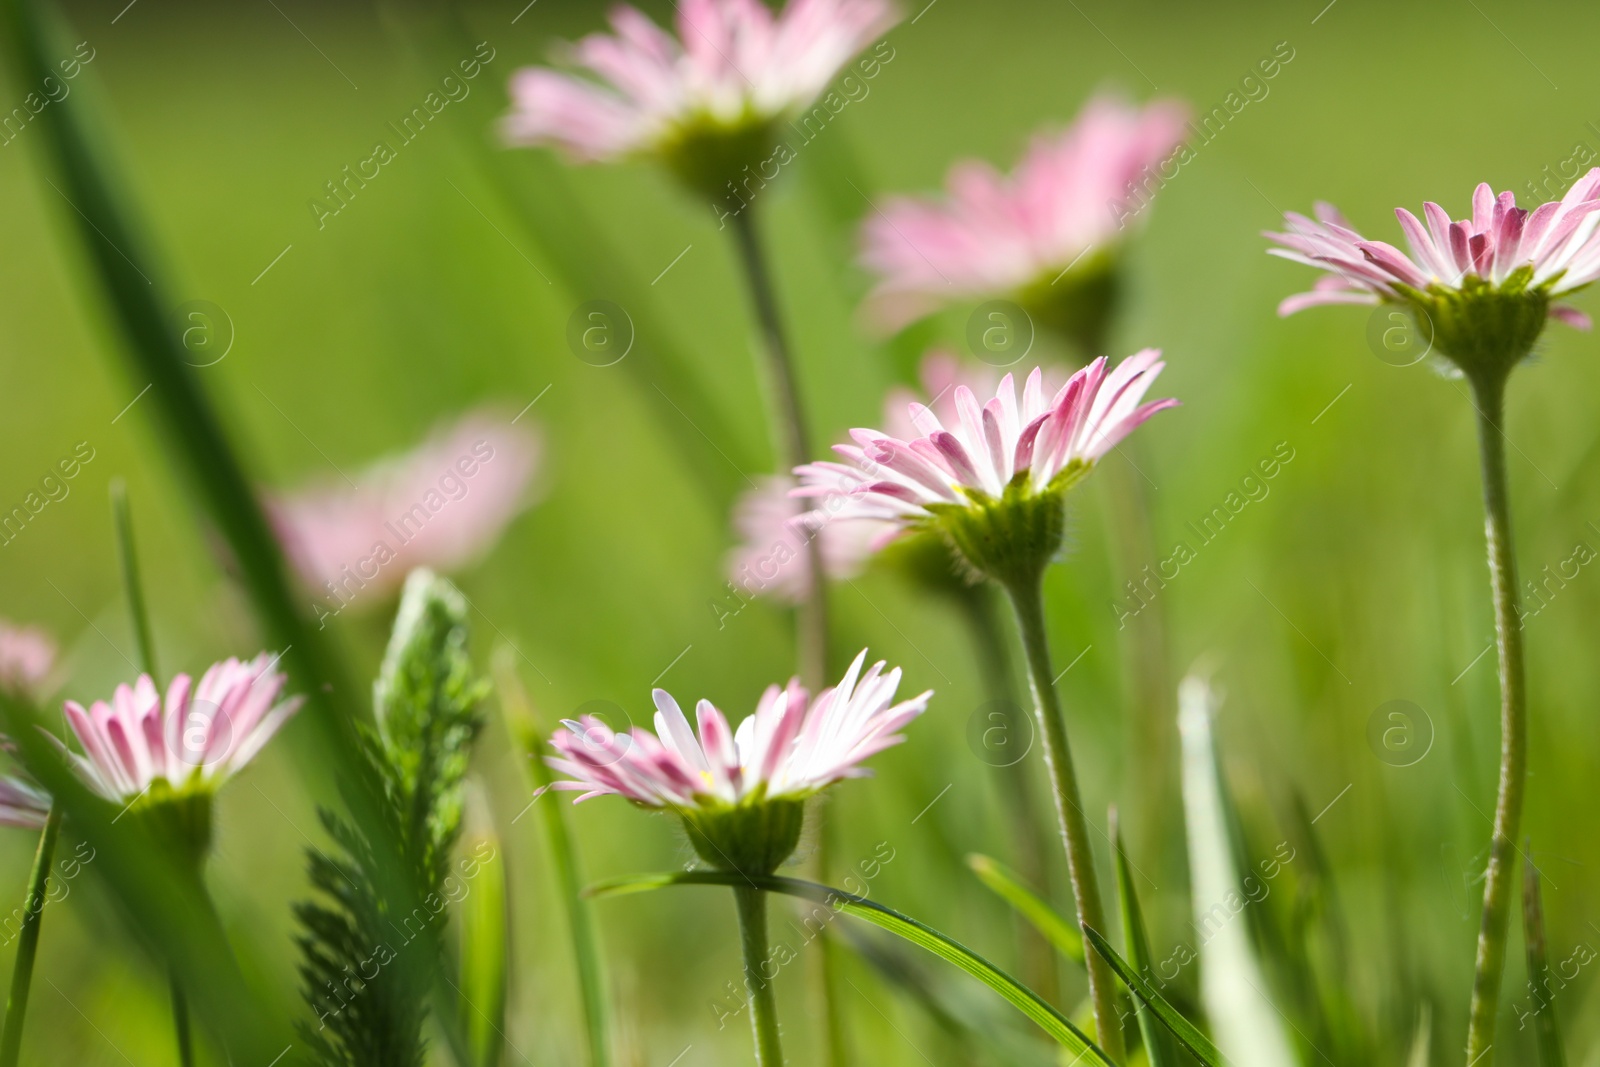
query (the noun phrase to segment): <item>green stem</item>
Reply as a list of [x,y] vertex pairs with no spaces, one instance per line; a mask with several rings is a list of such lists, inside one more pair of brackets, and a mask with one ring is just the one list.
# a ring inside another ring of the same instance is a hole
[[[813,458],[793,358],[783,329],[775,291],[752,212],[742,211],[733,217],[733,231],[762,334],[762,346],[767,356],[770,382],[776,409],[771,422],[778,440],[778,457],[784,475]],[[798,609],[797,630],[799,674],[804,684],[815,693],[827,683],[827,618],[824,580],[819,538],[812,535],[806,544],[808,587]]]
[[126,485],[120,477],[110,483],[113,520],[122,580],[127,598],[142,669],[154,679],[157,675],[154,646],[147,605],[143,593],[138,564]]
[[[1046,900],[1052,900],[1049,866],[1045,859],[1049,845],[1048,831],[1030,788],[1029,763],[1019,759],[1015,764],[992,767],[1013,833],[1013,862],[1028,886]],[[971,586],[959,602],[973,640],[980,675],[989,698],[1003,701],[1008,738],[1021,739],[1024,723],[1008,721],[1022,712],[1015,699],[1011,662],[1005,641],[1001,639],[999,614],[991,585]],[[1045,937],[1019,914],[1016,923],[1021,952],[1023,978],[1042,998],[1053,1004],[1060,1002],[1059,975],[1055,952]]]
[[30,878],[6,1008],[3,1030],[0,1034],[0,1067],[16,1067],[29,995],[50,870],[62,816],[61,808],[52,806],[40,837]]
[[[1080,923],[1098,931],[1108,929],[1095,870],[1092,851],[1061,707],[1055,689],[1043,610],[1042,576],[1006,585],[1015,612],[1029,668],[1031,688],[1044,741],[1046,762],[1053,781],[1053,792]],[[1098,1044],[1113,1062],[1122,1062],[1124,1046],[1116,1006],[1115,978],[1109,964],[1097,953],[1087,953],[1086,962]]]
[[194,1060],[188,1007],[178,976],[174,972],[170,978],[170,989],[179,1060],[181,1067],[193,1067]]
[[1484,902],[1477,948],[1466,1057],[1476,1067],[1492,1067],[1496,1022],[1516,870],[1515,841],[1520,827],[1526,772],[1526,731],[1525,669],[1502,429],[1505,377],[1490,374],[1473,380],[1477,412],[1488,559],[1495,614],[1501,699],[1501,763],[1490,856],[1485,879]]
[[784,1062],[780,1039],[773,980],[762,975],[768,960],[767,899],[764,891],[747,886],[738,886],[734,888],[740,927],[746,987],[752,1022],[758,1067],[782,1067]]

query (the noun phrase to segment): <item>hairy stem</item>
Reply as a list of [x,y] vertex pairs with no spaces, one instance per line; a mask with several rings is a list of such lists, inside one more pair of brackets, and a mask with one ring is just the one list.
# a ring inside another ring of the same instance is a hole
[[[761,331],[775,409],[771,422],[778,444],[778,458],[784,475],[813,458],[793,359],[782,324],[776,295],[752,212],[735,214],[733,231]],[[807,538],[807,588],[798,609],[797,630],[799,675],[813,694],[825,686],[827,670],[827,630],[825,592],[819,537]]]
[[[1060,703],[1057,698],[1043,612],[1042,576],[1006,585],[1015,612],[1029,668],[1030,682],[1040,727],[1045,741],[1045,757],[1052,780],[1056,809],[1067,856],[1069,876],[1076,901],[1078,922],[1098,930],[1107,929],[1083,808]],[[1117,1011],[1115,978],[1108,964],[1099,954],[1090,952],[1086,962],[1098,1044],[1114,1063],[1123,1061],[1124,1045]]]
[[1473,381],[1478,420],[1488,561],[1495,614],[1500,685],[1501,761],[1490,856],[1485,879],[1483,910],[1477,948],[1466,1057],[1476,1067],[1490,1067],[1515,879],[1517,854],[1514,843],[1520,828],[1526,773],[1526,731],[1525,669],[1502,429],[1505,376],[1481,375]]
[[16,1067],[27,1006],[50,870],[62,816],[61,808],[52,806],[39,840],[24,907],[21,927],[17,936],[18,944],[0,1041],[0,1067]]
[[[1020,743],[1025,723],[1009,721],[1017,714],[1025,714],[1017,704],[1008,647],[1000,634],[1001,619],[991,585],[974,585],[960,601],[963,617],[967,621],[984,687],[991,700],[1002,701],[1008,744]],[[993,766],[995,777],[1013,832],[1013,864],[1032,889],[1046,900],[1053,900],[1046,850],[1049,846],[1048,830],[1030,789],[1029,764],[1020,758],[1014,764]],[[1058,964],[1053,947],[1034,926],[1018,914],[1016,920],[1024,981],[1045,1000],[1056,1005],[1060,999]]]
[[746,989],[750,1008],[758,1067],[782,1067],[784,1061],[780,1040],[773,981],[762,973],[768,961],[767,900],[764,891],[747,886],[734,887],[741,934]]

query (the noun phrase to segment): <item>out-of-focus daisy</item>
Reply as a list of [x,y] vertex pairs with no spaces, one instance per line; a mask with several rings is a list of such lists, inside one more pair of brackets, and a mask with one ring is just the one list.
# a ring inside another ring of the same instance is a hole
[[1014,172],[1006,176],[985,162],[965,161],[954,165],[947,178],[946,200],[894,199],[864,222],[862,262],[880,278],[864,306],[869,323],[885,331],[894,331],[952,302],[1002,297],[1015,301],[1039,321],[1084,344],[1101,329],[1114,296],[1113,271],[1116,251],[1128,229],[1131,197],[1155,179],[1152,172],[1172,156],[1183,140],[1188,109],[1176,101],[1161,101],[1139,108],[1111,95],[1091,99],[1067,131],[1037,136]]
[[32,626],[18,626],[0,619],[0,688],[19,695],[34,695],[45,682],[55,662],[57,650],[55,643],[43,630]]
[[556,146],[580,162],[608,161],[631,156],[652,156],[664,160],[696,189],[714,194],[745,166],[772,155],[777,123],[812,102],[850,59],[893,24],[896,15],[887,0],[792,0],[776,16],[759,0],[682,0],[677,7],[676,38],[631,6],[617,6],[610,15],[614,34],[592,34],[571,47],[567,58],[590,76],[532,67],[515,73],[511,83],[513,110],[503,123],[504,136],[514,144]]
[[42,829],[51,809],[51,797],[34,784],[14,776],[0,777],[0,825],[29,829]]
[[1528,353],[1549,317],[1586,330],[1592,322],[1581,310],[1552,302],[1600,279],[1600,168],[1595,168],[1573,185],[1564,197],[1529,210],[1517,207],[1512,191],[1496,194],[1486,182],[1473,193],[1471,218],[1453,221],[1437,203],[1424,203],[1424,222],[1402,207],[1395,210],[1412,255],[1390,244],[1365,238],[1330,204],[1317,203],[1314,220],[1292,212],[1286,215],[1287,233],[1265,233],[1281,246],[1268,252],[1327,271],[1310,292],[1286,298],[1279,306],[1280,316],[1322,304],[1398,304],[1410,310],[1440,351],[1468,372],[1518,361]]
[[799,840],[803,800],[840,780],[869,774],[860,764],[873,755],[904,740],[898,731],[925,710],[932,691],[895,703],[901,669],[885,670],[882,660],[863,671],[866,651],[861,651],[838,685],[811,697],[797,680],[765,690],[754,713],[733,730],[722,712],[705,699],[696,704],[698,736],[674,698],[662,689],[654,689],[656,733],[637,728],[620,735],[595,718],[564,722],[568,729],[551,741],[560,755],[547,761],[572,779],[555,783],[557,788],[583,791],[579,799],[614,793],[645,807],[672,810],[683,818],[698,852],[713,866],[768,874],[790,856]]
[[833,520],[828,500],[809,510],[790,495],[796,484],[790,475],[772,475],[740,496],[733,511],[733,524],[741,542],[728,554],[727,565],[728,578],[743,595],[768,596],[793,605],[805,599],[810,588],[810,555],[806,548],[811,538],[818,538],[824,573],[829,579],[846,579],[859,574],[886,528],[884,523],[858,519]]
[[84,750],[81,756],[57,740],[85,784],[107,800],[175,816],[172,828],[200,855],[210,840],[210,798],[226,779],[247,764],[301,706],[303,697],[280,700],[287,676],[274,670],[278,657],[262,653],[249,662],[231,658],[211,666],[197,683],[186,673],[173,678],[163,698],[148,673],[131,685],[118,685],[110,701],[95,701],[88,709],[70,699],[63,705],[68,724]]
[[460,568],[485,553],[528,502],[527,489],[538,463],[541,447],[534,431],[513,425],[496,412],[480,408],[439,429],[413,450],[381,461],[356,475],[354,487],[342,478],[326,479],[293,493],[268,498],[269,513],[291,563],[306,584],[325,593],[338,610],[351,603],[381,604],[399,589],[409,571],[422,565],[446,572]]
[[889,521],[902,530],[938,528],[950,537],[964,558],[980,572],[1008,584],[1036,576],[1061,544],[1063,495],[1092,469],[1101,457],[1156,412],[1178,403],[1170,398],[1141,405],[1142,398],[1163,367],[1157,350],[1145,349],[1109,370],[1104,356],[1077,372],[1051,398],[1045,395],[1040,368],[1030,372],[1019,402],[1011,374],[1001,379],[993,398],[982,405],[969,387],[960,384],[953,390],[956,415],[949,428],[927,405],[912,404],[909,415],[917,436],[903,439],[871,429],[852,430],[853,444],[834,448],[847,462],[818,462],[796,469],[802,484],[795,494],[807,497],[845,496],[839,516]]

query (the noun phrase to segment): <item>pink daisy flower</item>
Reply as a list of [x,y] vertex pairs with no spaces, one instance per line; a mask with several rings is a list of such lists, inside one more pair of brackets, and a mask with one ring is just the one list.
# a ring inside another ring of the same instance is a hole
[[560,755],[546,762],[572,779],[555,783],[557,788],[583,791],[578,801],[605,794],[618,794],[642,806],[680,811],[716,810],[771,801],[804,799],[843,779],[867,775],[860,763],[905,739],[897,732],[925,710],[931,690],[903,702],[893,702],[903,673],[898,667],[885,673],[882,660],[863,672],[865,649],[854,660],[839,684],[811,698],[797,680],[765,690],[755,711],[733,731],[722,712],[705,699],[697,703],[698,738],[675,699],[662,689],[654,690],[656,733],[636,728],[626,734],[615,733],[595,718],[564,722],[569,732],[556,734],[552,742]]
[[0,687],[10,692],[23,695],[34,693],[44,684],[54,664],[57,652],[55,642],[41,629],[31,626],[17,626],[0,619]]
[[0,825],[24,829],[41,829],[45,825],[52,803],[49,795],[33,784],[17,777],[0,777]]
[[909,418],[918,436],[902,438],[869,429],[851,430],[855,444],[834,448],[847,462],[817,462],[796,469],[802,483],[795,495],[809,497],[844,494],[851,504],[838,514],[890,522],[900,531],[932,524],[943,514],[990,507],[1003,499],[1036,497],[1065,491],[1088,473],[1099,459],[1156,412],[1178,404],[1172,398],[1141,405],[1140,401],[1164,366],[1157,350],[1145,348],[1108,371],[1104,356],[1077,372],[1050,398],[1043,392],[1043,371],[1036,367],[1028,377],[1019,403],[1011,374],[1003,376],[992,398],[982,405],[969,387],[960,384],[952,391],[956,416],[949,428],[929,406],[910,404]]
[[483,556],[527,503],[526,490],[539,462],[540,446],[535,432],[510,424],[498,414],[484,409],[467,413],[451,425],[439,429],[414,450],[381,461],[356,476],[354,487],[342,479],[324,480],[296,492],[268,498],[268,511],[291,564],[307,586],[327,592],[340,609],[353,601],[381,604],[399,590],[409,570],[422,566],[450,572]]
[[[1585,330],[1592,324],[1588,316],[1574,308],[1547,302],[1583,288],[1600,277],[1600,168],[1595,168],[1573,185],[1562,200],[1545,203],[1530,211],[1517,207],[1512,191],[1495,194],[1487,182],[1478,186],[1472,198],[1472,217],[1454,222],[1436,202],[1424,203],[1425,223],[1402,207],[1395,210],[1412,255],[1390,244],[1362,237],[1331,204],[1317,203],[1314,220],[1295,213],[1286,214],[1287,232],[1264,234],[1281,246],[1268,252],[1327,272],[1309,292],[1286,298],[1277,311],[1285,316],[1314,305],[1400,303],[1423,308],[1437,321],[1443,302],[1485,290],[1519,299],[1525,294],[1546,303],[1548,316]],[[1435,321],[1445,341],[1449,324]]]
[[829,579],[843,580],[858,575],[872,553],[875,540],[883,531],[883,524],[862,520],[833,520],[827,503],[810,512],[790,495],[796,484],[789,475],[772,475],[740,496],[733,511],[733,524],[741,542],[729,554],[726,565],[729,580],[747,596],[769,596],[792,605],[802,602],[810,587],[810,561],[807,546],[811,537],[818,537],[824,572]]
[[231,658],[210,667],[196,684],[188,675],[179,673],[168,686],[164,702],[150,675],[142,675],[133,686],[118,685],[110,702],[96,700],[89,709],[70,699],[63,705],[69,726],[85,750],[82,756],[60,744],[82,779],[97,793],[114,802],[128,803],[163,781],[176,793],[209,793],[249,762],[303,703],[301,696],[279,701],[287,676],[272,669],[279,658],[263,653],[247,663]]
[[1183,141],[1189,110],[1177,101],[1161,101],[1139,108],[1110,95],[1093,98],[1070,127],[1060,134],[1037,136],[1012,175],[1004,175],[983,161],[964,161],[953,166],[947,178],[947,200],[896,198],[866,220],[862,233],[862,261],[880,279],[863,307],[870,323],[883,331],[895,331],[951,302],[1005,296],[1025,304],[1047,302],[1061,276],[1076,266],[1080,275],[1107,266],[1102,254],[1120,242],[1141,187],[1157,179],[1150,172],[1172,156]]
[[633,7],[617,6],[610,15],[615,34],[591,34],[570,49],[569,59],[593,78],[535,67],[516,72],[511,83],[513,110],[503,123],[504,136],[514,144],[558,147],[580,162],[607,161],[638,154],[672,155],[680,146],[712,136],[733,138],[768,125],[814,101],[852,57],[894,24],[894,12],[887,0],[792,0],[776,16],[759,0],[680,0],[675,38]]

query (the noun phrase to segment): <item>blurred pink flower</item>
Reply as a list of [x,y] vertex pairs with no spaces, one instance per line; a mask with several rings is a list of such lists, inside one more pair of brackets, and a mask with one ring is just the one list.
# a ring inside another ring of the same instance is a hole
[[41,629],[31,626],[18,626],[0,619],[0,687],[19,695],[34,695],[45,681],[54,665],[57,649],[54,641]]
[[[1436,202],[1424,203],[1425,225],[1403,207],[1395,210],[1412,252],[1410,257],[1392,244],[1364,239],[1331,204],[1317,203],[1314,220],[1293,212],[1286,215],[1287,233],[1268,232],[1264,235],[1282,246],[1269,253],[1325,271],[1311,292],[1288,297],[1278,307],[1284,317],[1311,306],[1333,304],[1417,303],[1420,295],[1447,296],[1475,280],[1502,288],[1520,271],[1527,275],[1514,280],[1515,291],[1535,290],[1550,299],[1582,289],[1600,276],[1600,168],[1595,168],[1574,184],[1562,200],[1544,203],[1532,211],[1517,207],[1512,191],[1495,194],[1487,183],[1479,184],[1472,198],[1472,218],[1454,222]],[[1547,315],[1584,330],[1591,326],[1590,317],[1572,307],[1551,304]]]
[[26,829],[39,829],[44,826],[52,803],[50,796],[37,786],[18,777],[0,777],[0,825]]
[[448,572],[477,559],[495,543],[510,520],[526,506],[526,490],[537,466],[540,450],[537,434],[482,408],[437,431],[410,452],[384,460],[357,475],[355,488],[339,478],[268,500],[269,512],[291,564],[309,587],[326,592],[343,608],[365,590],[377,604],[398,590],[410,569],[424,565]]
[[789,475],[774,475],[763,478],[759,486],[742,494],[734,507],[733,524],[742,541],[727,556],[728,579],[748,596],[769,595],[788,603],[800,603],[809,589],[809,554],[806,547],[811,536],[818,536],[824,571],[829,579],[846,579],[859,574],[871,552],[875,538],[883,532],[883,524],[861,520],[832,521],[825,504],[810,512],[790,495],[795,483]]
[[855,659],[838,686],[824,690],[813,701],[795,678],[784,688],[774,685],[765,690],[754,713],[732,730],[722,712],[705,699],[697,703],[698,738],[672,695],[654,689],[656,733],[638,729],[619,735],[595,718],[564,722],[568,729],[551,739],[560,756],[546,761],[572,780],[558,781],[555,788],[584,791],[578,800],[615,793],[643,806],[680,811],[713,810],[771,801],[803,799],[840,780],[868,774],[860,764],[873,755],[904,740],[897,732],[925,710],[932,690],[900,703],[893,703],[902,674],[898,667],[885,674],[882,660],[863,672],[865,649]]
[[118,685],[110,703],[96,700],[89,709],[70,699],[63,705],[68,723],[84,749],[83,756],[72,752],[53,735],[85,782],[107,800],[127,802],[145,793],[157,780],[164,780],[175,791],[211,791],[250,761],[302,704],[301,696],[278,701],[288,677],[273,670],[279,657],[263,653],[247,663],[231,658],[209,668],[196,685],[186,673],[175,677],[166,690],[165,705],[150,675],[141,675],[133,686]]
[[511,83],[513,109],[501,127],[507,140],[515,144],[559,147],[580,162],[605,161],[632,154],[665,151],[708,132],[732,135],[762,126],[810,103],[856,53],[894,24],[895,16],[887,0],[792,0],[776,16],[759,0],[682,0],[677,5],[677,38],[662,29],[635,8],[619,4],[610,15],[615,34],[591,34],[570,48],[570,60],[594,78],[531,67],[515,73]]
[[820,462],[796,468],[801,484],[795,495],[822,499],[843,493],[847,502],[837,516],[886,520],[902,530],[925,525],[943,508],[977,508],[1000,499],[1016,478],[1024,495],[1043,495],[1078,480],[1106,453],[1153,414],[1178,402],[1170,399],[1140,405],[1140,401],[1163,367],[1157,350],[1146,349],[1129,357],[1108,372],[1104,356],[1074,374],[1052,399],[1047,399],[1038,367],[1028,377],[1019,406],[1012,375],[1002,377],[993,398],[981,406],[971,388],[959,384],[953,391],[956,417],[950,431],[929,407],[913,403],[908,411],[917,436],[901,438],[866,428],[851,431],[856,444],[835,446],[848,463]]
[[863,307],[870,323],[883,331],[897,330],[953,301],[1000,296],[1017,297],[1030,288],[1047,286],[1094,250],[1107,248],[1120,240],[1134,201],[1146,196],[1141,186],[1161,180],[1151,170],[1172,156],[1183,140],[1189,109],[1176,101],[1160,101],[1141,108],[1103,94],[1089,101],[1072,125],[1061,134],[1037,136],[1014,172],[1008,177],[982,161],[960,161],[947,174],[948,200],[896,198],[866,220],[862,233],[862,261],[880,280]]

